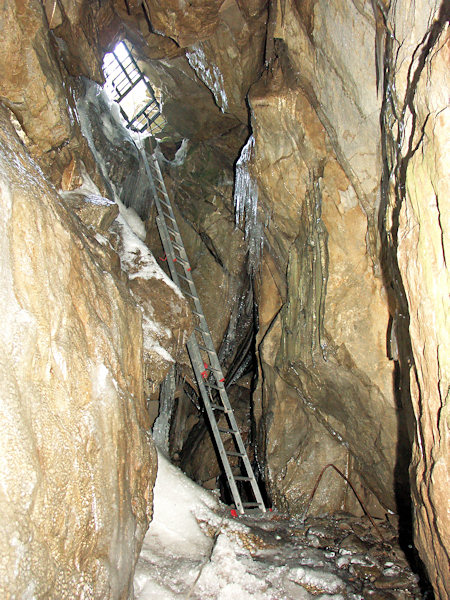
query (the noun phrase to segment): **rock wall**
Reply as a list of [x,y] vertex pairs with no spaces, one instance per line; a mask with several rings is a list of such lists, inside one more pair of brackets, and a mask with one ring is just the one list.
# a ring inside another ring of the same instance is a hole
[[[150,435],[146,399],[149,387],[157,387],[182,348],[191,326],[187,305],[156,264],[149,251],[124,222],[107,231],[118,212],[117,205],[98,194],[107,187],[86,140],[82,137],[72,94],[75,85],[68,72],[102,78],[90,9],[83,13],[83,3],[28,3],[26,7],[14,2],[0,8],[6,34],[0,57],[3,67],[0,88],[0,174],[1,254],[0,281],[3,327],[0,336],[0,359],[4,382],[1,392],[1,434],[0,555],[0,593],[2,597],[67,598],[132,598],[134,568],[152,512],[152,491],[158,462]],[[65,41],[50,32],[51,28],[66,37]],[[54,185],[64,190],[65,199],[56,192]],[[79,56],[72,50],[78,44]]]
[[126,598],[131,593],[134,564],[151,515],[152,487],[156,472],[156,454],[145,432],[148,423],[143,395],[141,314],[123,281],[111,274],[111,263],[99,249],[98,243],[66,208],[22,146],[2,108],[1,119],[1,164],[2,258],[1,279],[3,322],[1,337],[1,355],[3,378],[1,419],[2,439],[1,551],[1,591],[3,597]]
[[[448,131],[448,38],[446,4],[437,0],[409,2],[368,1],[212,0],[191,3],[187,12],[176,2],[62,2],[7,3],[1,16],[11,32],[0,53],[5,75],[0,83],[0,99],[14,112],[25,133],[21,136],[52,182],[68,191],[80,184],[84,168],[104,194],[105,184],[75,120],[71,76],[82,75],[101,80],[99,54],[124,34],[133,42],[147,72],[165,93],[168,145],[189,136],[194,141],[184,165],[166,168],[175,182],[173,191],[183,213],[182,229],[217,342],[232,366],[251,328],[250,312],[244,303],[222,307],[223,297],[257,300],[259,381],[252,408],[258,427],[257,458],[266,464],[267,485],[276,505],[296,513],[303,509],[321,468],[332,461],[351,478],[373,512],[397,509],[409,494],[407,470],[412,442],[411,476],[417,544],[440,598],[448,598],[448,411],[447,308],[448,182],[444,161]],[[15,552],[21,559],[17,586],[26,586],[29,555],[43,567],[35,579],[43,594],[78,589],[101,596],[111,584],[111,598],[126,595],[132,565],[147,518],[151,476],[141,470],[153,456],[140,428],[148,426],[142,404],[142,365],[128,339],[140,342],[139,318],[108,242],[114,242],[125,263],[123,242],[107,235],[100,246],[69,216],[9,129],[5,137],[2,197],[5,229],[2,273],[8,328],[2,339],[6,373],[12,373],[7,399],[20,418],[7,439],[27,439],[26,444],[7,444],[13,460],[3,466],[11,495],[24,485],[9,464],[27,464],[29,488],[5,501],[5,539],[19,540],[3,557],[2,569],[8,572]],[[258,186],[260,222],[264,224],[265,247],[259,275],[248,281],[242,233],[234,229],[231,198],[231,167],[248,135],[247,92],[255,144],[250,170]],[[105,458],[111,490],[122,484],[121,519],[105,517],[107,540],[97,532],[95,497],[98,456]],[[105,451],[93,442],[81,450],[67,428],[85,426],[79,415],[90,407],[107,432],[120,437],[119,450]],[[312,511],[358,510],[346,484],[330,471],[321,483]],[[173,304],[182,315],[181,338],[189,325],[185,306],[169,292],[138,276],[132,284],[141,301],[155,293],[144,311],[144,320]],[[152,353],[157,343],[177,355],[176,336],[164,334],[169,322],[162,317],[158,335],[145,351],[152,384],[164,375],[168,365]],[[54,459],[45,443],[48,436],[71,450]],[[144,250],[128,263],[130,275],[149,264]],[[115,540],[133,540],[131,554],[116,555]],[[58,535],[62,524],[70,528],[76,551]],[[105,387],[111,419],[96,404]],[[70,375],[68,341],[79,375],[75,383]],[[72,504],[60,501],[59,488],[81,508],[64,515]],[[87,465],[77,481],[73,465],[80,455]],[[33,175],[25,187],[16,175],[23,166]],[[188,410],[178,423],[197,423]],[[94,306],[90,299],[108,290],[102,302]],[[48,515],[55,498],[59,506],[52,521]],[[121,560],[120,585],[112,573]],[[239,397],[245,422],[245,392]],[[139,476],[126,471],[129,459]],[[49,311],[47,296],[58,310]],[[157,247],[152,231],[147,240]],[[32,394],[26,381],[36,382]],[[202,478],[215,476],[212,468]]]
[[[449,548],[450,544],[450,508],[448,490],[450,481],[449,442],[449,386],[450,368],[447,350],[449,335],[448,309],[449,285],[447,260],[449,228],[449,177],[448,173],[449,129],[448,93],[449,89],[449,43],[448,24],[450,13],[447,3],[423,1],[412,11],[408,2],[395,3],[387,21],[386,56],[392,65],[387,73],[383,111],[383,138],[385,145],[385,167],[381,229],[385,236],[387,271],[397,274],[395,323],[404,379],[409,378],[415,421],[411,432],[414,439],[410,472],[416,543],[434,586],[437,598],[450,598]],[[409,326],[410,346],[405,344],[405,322]]]
[[[260,409],[262,436],[267,445],[267,474],[271,493],[277,501],[297,512],[304,506],[323,465],[334,461],[353,479],[363,484],[384,506],[395,510],[396,484],[394,474],[399,442],[398,423],[401,418],[394,396],[394,365],[386,354],[386,335],[389,319],[388,300],[376,254],[377,242],[376,220],[377,186],[380,176],[378,117],[380,104],[377,98],[373,53],[361,40],[375,37],[374,20],[370,10],[360,11],[351,1],[335,5],[316,1],[308,21],[293,2],[286,2],[276,18],[271,69],[252,89],[249,96],[255,145],[252,172],[259,186],[261,219],[267,222],[268,259],[284,275],[286,292],[268,315],[265,308],[259,338],[261,361]],[[348,508],[343,500],[348,494],[347,485],[333,474],[324,485],[324,498],[312,510]],[[299,404],[287,416],[285,402]],[[266,292],[262,283],[259,301],[264,307]],[[352,45],[358,46],[359,52],[351,54]],[[408,479],[406,469],[400,486]]]

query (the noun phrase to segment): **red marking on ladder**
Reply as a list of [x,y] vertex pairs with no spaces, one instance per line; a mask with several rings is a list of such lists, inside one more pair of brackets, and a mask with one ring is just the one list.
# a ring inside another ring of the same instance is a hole
[[187,271],[191,271],[191,267],[189,267],[188,266]]
[[218,381],[220,382],[224,382],[225,380],[225,378],[223,378]]
[[203,379],[207,378],[208,374],[208,373],[206,370],[201,373]]
[[174,257],[173,262],[177,262],[177,259],[175,258]]
[[235,509],[231,509],[230,511],[230,515],[234,518],[235,518],[239,515],[237,515],[237,511]]
[[164,258],[159,257],[158,256],[159,260],[163,261],[163,262],[167,260],[167,256],[165,254]]

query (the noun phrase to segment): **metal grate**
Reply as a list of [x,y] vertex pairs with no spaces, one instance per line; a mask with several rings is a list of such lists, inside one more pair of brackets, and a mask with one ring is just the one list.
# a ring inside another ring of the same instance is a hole
[[121,41],[113,51],[105,56],[103,67],[106,80],[105,87],[111,96],[119,105],[121,113],[127,124],[127,128],[140,133],[148,130],[152,135],[164,129],[166,121],[161,112],[160,99],[155,92],[148,79],[141,71],[125,42]]

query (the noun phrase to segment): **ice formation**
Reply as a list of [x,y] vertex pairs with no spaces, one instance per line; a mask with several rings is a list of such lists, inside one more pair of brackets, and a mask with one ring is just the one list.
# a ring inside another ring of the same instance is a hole
[[205,53],[200,43],[196,44],[190,50],[186,52],[186,56],[191,66],[195,71],[198,76],[213,93],[216,103],[224,113],[228,107],[228,101],[224,86],[223,76],[217,65],[209,65],[207,61]]
[[[417,598],[417,578],[398,564],[394,565],[389,550],[384,549],[383,543],[375,544],[369,527],[364,542],[350,533],[351,523],[331,518],[317,520],[321,525],[308,525],[303,528],[299,521],[290,520],[269,512],[264,515],[247,516],[233,519],[229,511],[213,495],[194,483],[159,453],[157,478],[154,490],[154,513],[136,569],[134,588],[136,600],[340,600],[364,600],[376,592],[366,575],[377,574],[385,587],[394,590],[401,583],[401,589],[409,592],[401,598]],[[319,547],[314,547],[313,539],[320,536]],[[315,535],[308,536],[308,531],[314,531]],[[358,529],[364,529],[358,520]]]
[[236,165],[235,187],[234,194],[235,215],[236,225],[244,225],[244,230],[245,238],[248,244],[249,260],[249,268],[252,273],[257,269],[262,252],[263,246],[263,228],[258,216],[258,189],[255,181],[250,174],[248,169],[248,165],[251,159],[255,144],[255,140],[253,135],[251,135],[242,150]]

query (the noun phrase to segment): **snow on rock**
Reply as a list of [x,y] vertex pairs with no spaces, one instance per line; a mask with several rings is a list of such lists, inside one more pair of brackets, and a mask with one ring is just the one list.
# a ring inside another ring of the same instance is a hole
[[130,288],[141,309],[142,315],[144,358],[146,365],[146,379],[157,385],[163,380],[171,364],[180,359],[187,339],[191,331],[192,319],[188,304],[179,289],[158,265],[150,250],[142,240],[145,235],[145,226],[133,209],[120,208],[120,212],[111,228],[114,235],[110,241],[120,257],[121,269],[127,273]]
[[203,519],[211,521],[219,521],[216,514],[212,511],[219,509],[219,502],[213,495],[196,484],[168,461],[160,452],[158,458],[158,473],[155,488],[154,515],[145,542],[150,545],[156,543],[163,547],[173,555],[195,557],[201,558],[210,550],[211,541],[200,528],[198,520]]
[[[247,515],[233,520],[226,508],[210,493],[194,483],[159,453],[158,471],[154,492],[154,518],[145,537],[134,580],[135,600],[345,600],[364,600],[371,597],[413,599],[420,598],[416,578],[409,570],[388,524],[381,525],[384,541],[374,538],[369,522],[355,518],[348,523],[348,516],[307,519],[305,523],[269,512],[264,515]],[[358,538],[354,532],[351,539],[358,540],[358,547],[349,550],[348,563],[341,564],[339,550],[353,528],[360,533]],[[321,532],[320,548],[311,547],[308,535],[308,528]],[[365,558],[360,567],[361,550]]]
[[145,236],[145,227],[143,223],[136,213],[132,208],[128,208],[117,217],[116,223],[121,235],[122,246],[119,252],[122,267],[128,274],[130,279],[138,278],[145,279],[160,279],[175,291],[180,298],[184,298],[178,287],[164,272],[157,263],[150,250],[142,240]]

